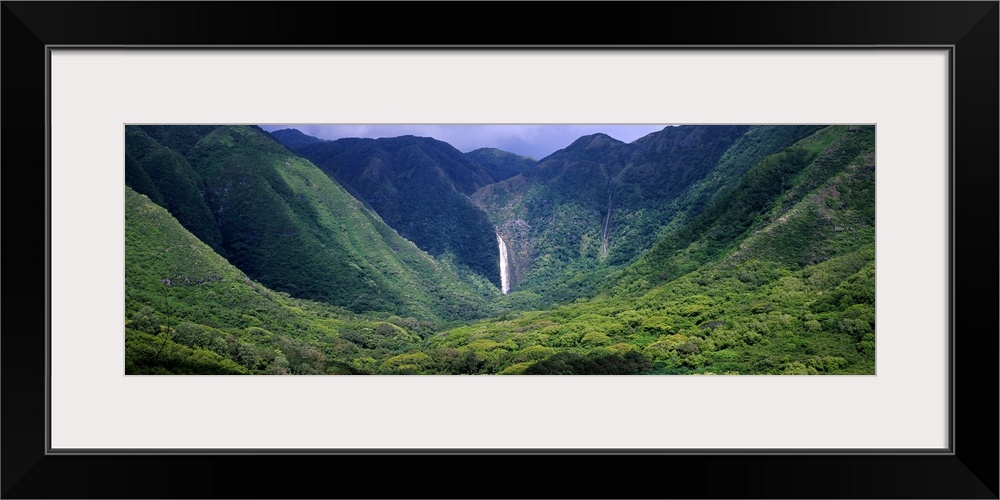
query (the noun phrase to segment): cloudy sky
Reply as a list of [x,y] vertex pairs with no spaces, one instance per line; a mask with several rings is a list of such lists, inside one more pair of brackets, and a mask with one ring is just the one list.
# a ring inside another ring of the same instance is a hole
[[286,124],[282,125],[260,125],[264,130],[271,131],[289,128],[295,128],[308,135],[325,139],[335,139],[347,137],[361,137],[374,138],[407,135],[430,137],[447,142],[462,152],[466,152],[485,147],[493,147],[536,159],[540,159],[567,146],[581,136],[601,132],[627,143],[653,132],[661,130],[668,125],[302,125]]

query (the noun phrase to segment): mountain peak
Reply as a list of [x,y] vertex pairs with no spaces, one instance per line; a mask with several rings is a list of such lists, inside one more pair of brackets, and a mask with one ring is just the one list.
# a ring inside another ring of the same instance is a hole
[[489,147],[482,147],[469,152],[465,155],[483,158],[487,157],[500,158],[514,158],[534,162],[533,158],[497,148]]
[[306,134],[295,128],[287,128],[269,132],[273,135],[285,135],[303,137],[309,137],[315,140],[320,140],[312,136],[309,136]]
[[534,159],[499,149],[486,147],[477,149],[465,154],[466,156],[486,169],[492,176],[494,181],[500,181],[514,176],[533,166],[537,163]]
[[269,133],[274,139],[293,150],[314,143],[324,142],[324,140],[313,136],[308,135],[295,128],[289,128],[274,131]]
[[586,150],[601,149],[626,144],[604,133],[596,133],[590,135],[582,136],[572,143],[567,149],[579,149]]

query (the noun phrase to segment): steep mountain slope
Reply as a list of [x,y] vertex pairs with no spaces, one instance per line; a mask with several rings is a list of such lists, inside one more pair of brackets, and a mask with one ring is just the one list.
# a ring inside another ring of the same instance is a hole
[[692,213],[697,213],[720,191],[733,188],[731,183],[763,157],[812,132],[819,127],[671,126],[626,145],[602,133],[583,137],[512,178],[480,189],[471,199],[488,213],[509,247],[514,287],[537,306],[571,300],[591,294],[610,272],[633,261]]
[[488,311],[482,284],[478,291],[458,278],[455,270],[445,262],[438,262],[404,239],[310,162],[293,155],[259,128],[241,127],[215,127],[187,152],[187,160],[204,184],[203,200],[215,218],[225,254],[234,265],[268,287],[302,297],[349,308],[354,311],[386,311],[428,320],[474,317]]
[[660,228],[658,234],[664,234],[671,228],[676,228],[698,214],[713,200],[729,191],[739,183],[743,175],[765,157],[823,128],[822,126],[808,126],[780,125],[776,126],[752,126],[723,153],[715,167],[699,180],[693,183],[662,207],[664,214],[671,222],[666,228]]
[[469,158],[483,167],[491,176],[494,182],[504,180],[519,174],[537,163],[536,161],[530,158],[522,156],[495,148],[481,148],[465,153]]
[[447,255],[459,264],[500,286],[498,252],[495,231],[484,213],[469,201],[468,195],[492,182],[492,176],[485,169],[448,144],[429,138],[406,136],[386,139],[343,139],[304,145],[295,150],[315,163],[373,208],[388,225],[422,249],[435,256]]
[[203,194],[206,188],[204,180],[191,166],[183,155],[162,145],[151,137],[140,127],[126,126],[125,150],[126,156],[125,168],[126,184],[141,193],[145,194],[172,213],[189,230],[219,253],[225,254],[222,237],[213,213],[204,201]]
[[183,227],[174,217],[147,197],[125,187],[125,315],[125,374],[351,374],[377,372],[382,362],[417,344],[430,326],[411,318],[371,315],[359,316],[326,304],[291,298],[286,294],[270,290],[237,269]]
[[301,147],[311,144],[323,142],[323,140],[312,136],[307,135],[296,129],[291,128],[268,132],[272,137],[279,142],[285,145],[294,151]]
[[429,341],[434,349],[474,350],[480,372],[517,374],[704,373],[808,374],[812,373],[874,373],[875,318],[874,245],[875,203],[874,126],[837,126],[824,129],[764,159],[747,171],[734,188],[717,196],[705,210],[675,230],[623,272],[609,276],[608,294],[545,311],[516,312],[442,333]]
[[[196,134],[159,129],[154,133],[186,150],[182,155],[139,128],[126,129],[126,182],[149,197],[126,188],[126,373],[647,374],[872,374],[875,361],[875,134],[874,126],[671,127],[627,145],[602,134],[587,136],[505,181],[481,187],[452,183],[438,160],[422,162],[423,149],[409,153],[414,162],[449,182],[462,197],[469,188],[512,245],[511,264],[525,270],[517,291],[504,296],[445,251],[437,261],[397,234],[370,209],[312,163],[293,154],[257,127],[206,127]],[[393,155],[362,146],[364,175],[397,184],[406,176],[388,175],[376,165]],[[196,228],[215,227],[226,260],[163,208],[174,206]],[[296,299],[278,289],[325,302]]]
[[125,374],[164,373],[231,374],[251,373],[261,361],[253,345],[241,340],[243,328],[265,326],[259,318],[276,319],[295,327],[304,326],[292,308],[281,302],[289,299],[272,293],[247,277],[183,227],[165,210],[147,197],[125,187],[125,289],[126,295]]
[[[782,214],[801,202],[806,195],[855,163],[864,162],[860,155],[872,152],[874,147],[874,131],[872,127],[835,126],[825,128],[777,154],[769,156],[745,174],[735,188],[719,197],[687,225],[663,240],[625,273],[618,285],[620,289],[646,290],[651,285],[678,277],[732,249],[740,241],[748,236],[747,232],[768,215]],[[783,216],[779,228],[770,230],[768,239],[752,244],[752,249],[771,248],[771,252],[756,251],[784,264],[815,263],[830,256],[833,251],[827,247],[837,234],[830,233],[832,210],[815,217],[815,210],[805,210]],[[853,187],[851,206],[871,203],[868,207],[860,211],[865,229],[856,239],[861,242],[874,242],[874,176],[860,179],[861,185]],[[828,188],[836,192],[836,185]]]
[[648,135],[631,144],[635,152],[629,163],[613,181],[614,194],[621,208],[611,219],[613,241],[609,245],[609,262],[613,264],[629,263],[663,237],[665,228],[681,213],[700,213],[708,200],[732,186],[719,181],[724,179],[734,182],[764,157],[821,128],[810,126],[700,126],[696,127],[668,127],[661,132]]
[[142,131],[161,145],[184,155],[205,136],[219,126],[217,125],[136,125],[126,127],[127,129],[138,130]]

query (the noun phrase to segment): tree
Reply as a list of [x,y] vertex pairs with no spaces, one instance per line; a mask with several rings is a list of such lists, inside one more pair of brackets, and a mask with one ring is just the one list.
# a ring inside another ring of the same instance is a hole
[[133,314],[131,322],[129,326],[134,329],[141,332],[155,335],[159,333],[159,327],[161,323],[161,319],[158,313],[148,306],[145,306],[141,309]]

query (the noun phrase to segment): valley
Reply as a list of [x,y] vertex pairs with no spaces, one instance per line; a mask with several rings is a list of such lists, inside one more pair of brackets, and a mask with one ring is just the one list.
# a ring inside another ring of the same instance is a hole
[[875,352],[875,131],[873,126],[668,126],[627,143],[604,133],[583,136],[538,160],[490,146],[463,153],[443,140],[419,136],[322,139],[294,129],[267,130],[254,126],[126,126],[125,170],[126,374],[503,374],[508,375],[611,374],[874,374]]

